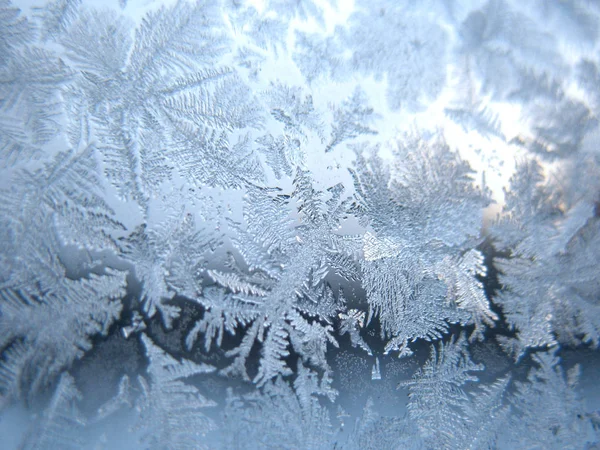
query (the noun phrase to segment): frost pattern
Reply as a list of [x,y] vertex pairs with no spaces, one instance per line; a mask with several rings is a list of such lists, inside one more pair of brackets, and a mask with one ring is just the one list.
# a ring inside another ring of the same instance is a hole
[[[402,161],[402,165],[388,170],[383,160],[375,155],[368,160],[358,154],[357,170],[353,172],[356,194],[352,210],[374,231],[365,233],[363,240],[364,259],[361,263],[365,288],[372,315],[378,315],[382,324],[382,336],[392,338],[386,346],[386,351],[398,350],[402,356],[412,354],[408,344],[417,339],[439,339],[451,323],[474,323],[478,329],[484,323],[491,326],[496,317],[483,293],[482,283],[475,277],[482,272],[481,255],[474,247],[482,207],[487,203],[485,194],[474,188],[470,182],[468,165],[452,154],[443,142],[432,142],[411,138],[398,144],[394,149],[395,161]],[[455,225],[448,228],[441,225],[447,220]]]
[[225,410],[225,421],[231,434],[224,442],[226,447],[243,448],[252,448],[257,444],[266,448],[301,448],[314,449],[329,448],[334,444],[332,427],[327,409],[319,401],[319,396],[328,395],[329,388],[318,381],[317,375],[300,364],[298,368],[298,375],[292,386],[278,378],[266,385],[263,390],[240,398],[229,396]]
[[23,444],[23,448],[28,449],[39,449],[59,446],[66,449],[76,449],[83,443],[77,440],[73,431],[84,425],[83,418],[78,410],[75,402],[82,397],[77,389],[73,377],[66,372],[61,377],[50,401],[31,433]]
[[506,288],[498,297],[497,301],[505,309],[508,323],[518,331],[518,342],[508,343],[517,358],[529,347],[553,346],[559,342],[574,344],[585,342],[598,347],[599,317],[595,276],[598,262],[598,222],[592,205],[583,197],[566,214],[552,196],[552,187],[545,182],[539,163],[534,160],[520,164],[512,181],[512,194],[506,205],[512,217],[499,223],[497,229],[502,245],[510,245],[512,253],[510,258],[498,260],[498,266],[502,273],[501,279]]
[[[222,305],[213,305],[216,295],[210,295],[207,303],[200,297],[197,301],[209,309],[194,331],[214,329],[221,337],[224,328],[231,332],[233,327],[226,323],[233,319],[249,326],[240,345],[227,353],[235,359],[227,373],[237,372],[249,379],[245,365],[255,341],[262,343],[260,365],[254,381],[260,385],[280,374],[289,376],[292,372],[284,360],[290,355],[288,344],[305,360],[328,371],[325,353],[328,344],[338,346],[333,334],[332,320],[342,307],[325,279],[331,272],[343,277],[351,268],[338,264],[340,256],[352,263],[352,244],[331,232],[338,224],[344,209],[338,202],[341,192],[334,189],[332,198],[326,203],[322,201],[320,193],[314,190],[308,173],[298,169],[294,181],[294,192],[286,198],[263,189],[249,191],[245,215],[246,229],[232,223],[237,232],[234,242],[250,273],[242,271],[233,259],[235,272],[231,274],[209,271],[208,276],[226,291],[218,296],[224,301]],[[285,206],[297,201],[298,225],[291,227]]]
[[[535,445],[550,446],[558,446],[562,448],[580,448],[584,445],[587,432],[586,427],[586,421],[582,420],[585,415],[583,403],[578,397],[574,388],[577,382],[579,373],[579,367],[575,366],[565,375],[558,365],[559,361],[552,353],[544,353],[534,356],[534,360],[538,367],[530,371],[528,378],[529,383],[521,383],[517,384],[518,396],[514,401],[514,406],[518,411],[511,423],[514,445],[521,446]],[[531,439],[535,435],[535,442]],[[535,416],[531,413],[536,410]]]
[[22,407],[29,418],[20,448],[113,448],[114,424],[133,447],[154,448],[596,448],[600,426],[598,405],[583,402],[578,391],[589,379],[600,343],[600,251],[599,60],[600,7],[586,0],[537,3],[496,0],[479,2],[432,0],[401,5],[391,1],[319,2],[311,0],[119,2],[100,8],[79,0],[54,0],[21,10],[8,0],[0,1],[0,412],[8,417]]
[[202,396],[195,387],[185,384],[183,380],[194,375],[210,373],[215,369],[207,364],[198,364],[185,360],[177,360],[158,347],[146,336],[142,334],[142,341],[146,349],[149,360],[148,374],[149,379],[140,376],[138,380],[142,392],[138,405],[140,424],[144,431],[143,439],[146,444],[152,447],[191,448],[209,448],[203,443],[201,438],[214,428],[212,420],[203,413],[204,408],[209,408],[215,406],[214,402]]

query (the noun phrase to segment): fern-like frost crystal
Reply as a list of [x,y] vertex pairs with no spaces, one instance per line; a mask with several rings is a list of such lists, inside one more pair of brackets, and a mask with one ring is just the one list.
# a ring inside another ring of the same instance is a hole
[[454,1],[178,0],[87,2],[79,0],[39,0],[34,5],[0,0],[0,448],[165,448],[384,449],[599,448],[600,412],[595,379],[600,345],[600,59],[600,7],[593,1],[519,2],[515,0]]

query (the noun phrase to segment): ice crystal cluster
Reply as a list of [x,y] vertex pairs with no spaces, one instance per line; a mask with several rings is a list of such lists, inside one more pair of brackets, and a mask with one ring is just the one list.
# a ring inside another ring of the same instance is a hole
[[0,1],[0,447],[32,449],[204,448],[375,449],[600,449],[600,404],[597,385],[600,359],[600,5],[594,0],[517,1],[513,0],[121,0],[113,2],[78,0]]

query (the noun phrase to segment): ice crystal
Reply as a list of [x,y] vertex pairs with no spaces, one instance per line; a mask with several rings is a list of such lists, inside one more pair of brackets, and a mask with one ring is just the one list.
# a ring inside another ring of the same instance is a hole
[[6,448],[130,448],[596,448],[600,410],[590,387],[600,344],[600,157],[598,152],[600,8],[590,0],[520,3],[514,0],[394,2],[390,1],[240,0],[114,1],[100,7],[78,0],[49,0],[19,9],[8,0],[0,0],[0,432]]
[[203,413],[204,408],[209,408],[215,406],[214,402],[202,396],[195,387],[187,384],[182,380],[195,375],[210,373],[215,369],[207,364],[198,364],[185,360],[178,361],[157,346],[147,336],[141,335],[150,363],[148,369],[149,380],[141,376],[138,380],[142,391],[142,395],[139,400],[140,427],[145,430],[144,435],[144,442],[153,447],[188,448],[208,448],[202,438],[214,428],[213,421]]
[[[245,366],[255,340],[262,343],[260,366],[254,380],[261,385],[278,374],[287,375],[292,373],[285,361],[290,354],[288,348],[290,344],[301,357],[327,370],[325,352],[327,344],[338,345],[333,336],[332,321],[340,307],[329,284],[324,281],[329,272],[337,269],[336,256],[343,255],[351,259],[352,247],[341,237],[331,233],[341,218],[343,211],[335,200],[326,204],[322,202],[320,193],[314,190],[308,173],[298,169],[294,182],[294,190],[291,197],[283,198],[263,189],[252,190],[248,197],[248,208],[245,215],[246,228],[234,225],[238,232],[235,244],[249,270],[226,275],[218,271],[210,271],[209,276],[226,291],[210,295],[206,304],[201,296],[198,301],[209,309],[206,315],[194,329],[194,333],[211,330],[210,337],[218,330],[221,337],[223,328],[232,331],[233,326],[226,323],[233,319],[249,325],[239,347],[227,353],[236,359],[227,372],[237,372],[248,378]],[[294,228],[291,224],[284,205],[291,201],[298,202],[297,211],[301,220]],[[344,275],[349,269],[345,267],[337,275]],[[221,299],[222,305],[214,304],[216,299]]]
[[509,244],[512,251],[511,258],[498,260],[498,266],[502,273],[501,280],[505,287],[496,300],[503,308],[509,324],[519,331],[518,346],[511,345],[512,351],[519,357],[527,347],[551,346],[560,341],[573,343],[588,342],[598,345],[598,303],[594,296],[597,291],[595,275],[598,264],[598,220],[593,216],[594,208],[582,199],[566,215],[550,195],[549,186],[545,184],[540,165],[535,161],[528,161],[520,164],[512,181],[512,193],[507,200],[507,209],[512,216],[498,224],[497,232],[503,245]]
[[328,395],[329,388],[319,381],[317,375],[300,364],[293,387],[279,378],[265,385],[262,391],[241,397],[229,396],[225,411],[225,420],[232,432],[225,441],[226,447],[251,448],[258,444],[266,448],[301,448],[314,449],[329,448],[334,444],[332,427],[327,409],[321,404],[319,397]]
[[[437,339],[447,330],[449,323],[473,323],[479,328],[483,323],[492,324],[496,317],[483,293],[483,288],[476,276],[482,272],[481,255],[473,246],[472,237],[477,235],[477,222],[481,220],[481,209],[486,203],[485,195],[471,184],[468,165],[459,159],[443,143],[414,140],[399,144],[395,151],[397,160],[403,163],[394,171],[385,168],[383,160],[374,154],[368,160],[359,154],[357,168],[354,173],[356,196],[353,209],[363,221],[374,229],[364,235],[362,270],[364,283],[372,314],[378,315],[382,324],[382,334],[392,337],[385,350],[399,350],[401,354],[410,354],[409,342],[419,339]],[[442,223],[452,223],[448,228],[442,227]]]
[[531,369],[528,378],[529,383],[518,383],[518,394],[514,401],[514,407],[518,410],[511,423],[513,444],[519,446],[538,445],[547,446],[557,446],[563,448],[581,448],[586,445],[587,438],[584,406],[574,390],[578,377],[579,369],[576,365],[568,372],[566,377],[558,365],[559,361],[552,353],[543,353],[534,355],[534,361],[539,367]]

